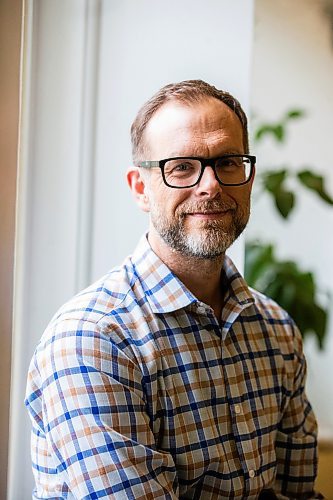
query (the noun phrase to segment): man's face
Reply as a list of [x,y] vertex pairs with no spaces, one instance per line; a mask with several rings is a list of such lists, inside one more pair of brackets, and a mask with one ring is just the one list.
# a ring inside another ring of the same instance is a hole
[[[164,185],[160,169],[153,169],[148,173],[145,189],[145,193],[148,198],[151,223],[150,227],[149,238],[153,248],[160,248],[161,239],[170,248],[188,256],[207,259],[212,259],[223,254],[245,228],[249,217],[252,181],[244,186],[231,187],[221,186],[216,179],[213,170],[207,166],[199,184],[191,188],[174,189]],[[157,111],[148,124],[145,134],[145,141],[149,152],[147,160],[158,160],[179,156],[194,156],[211,158],[230,153],[240,154],[244,153],[242,126],[237,116],[223,103],[213,98],[207,98],[201,102],[188,106],[178,102],[169,102]]]

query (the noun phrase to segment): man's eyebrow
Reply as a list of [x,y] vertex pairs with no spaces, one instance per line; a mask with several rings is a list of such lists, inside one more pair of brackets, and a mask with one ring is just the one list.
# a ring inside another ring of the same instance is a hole
[[240,152],[237,150],[229,150],[231,151],[227,151],[221,154],[221,156],[234,154],[241,155],[245,153]]
[[[200,155],[188,152],[190,153],[179,153],[179,151],[177,152],[171,152],[168,157],[169,158],[181,157],[186,158],[196,157],[199,158],[213,158],[213,156],[209,157]],[[225,156],[226,155],[230,155],[234,154],[241,155],[246,154],[240,151],[235,149],[236,150],[228,150],[224,152],[214,156],[214,158],[217,157]]]

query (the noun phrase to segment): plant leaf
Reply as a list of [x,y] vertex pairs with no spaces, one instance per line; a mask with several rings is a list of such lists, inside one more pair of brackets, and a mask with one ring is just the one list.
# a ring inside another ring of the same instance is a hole
[[251,283],[255,283],[259,276],[263,273],[263,269],[270,266],[273,260],[272,253],[273,255],[273,247],[270,245],[265,246],[258,244],[253,243],[248,246],[246,244],[245,259],[245,266],[251,274],[250,273],[249,279]]
[[255,141],[259,141],[259,140],[263,139],[264,136],[271,136],[279,142],[283,142],[283,141],[285,137],[285,127],[282,123],[278,123],[276,124],[264,124],[258,127],[255,133],[254,137]]
[[272,135],[273,133],[273,126],[269,124],[263,124],[257,128],[254,137],[255,141],[259,141],[260,140],[266,135]]
[[304,272],[299,269],[296,262],[278,260],[275,255],[274,248],[272,245],[264,245],[258,242],[254,243],[246,242],[245,267],[245,277],[249,285],[269,296],[288,312],[294,320],[300,329],[303,336],[307,335],[311,333],[315,335],[320,348],[322,348],[327,330],[328,316],[327,311],[316,302],[317,287],[315,282],[314,275],[310,272]]
[[305,171],[300,171],[297,175],[301,183],[310,190],[315,191],[322,200],[331,205],[333,205],[333,200],[331,196],[327,192],[324,186],[324,177],[320,176],[309,170],[303,170]]
[[286,118],[289,119],[296,119],[301,118],[305,116],[305,111],[301,109],[290,109],[286,114]]
[[286,169],[282,170],[272,171],[266,173],[262,176],[264,189],[268,191],[273,197],[276,206],[278,211],[283,218],[287,218],[293,209],[295,204],[295,194],[292,192],[284,188],[284,183],[287,177],[288,173]]
[[294,207],[295,203],[295,196],[293,192],[284,190],[280,190],[273,193],[273,194],[277,208],[282,217],[286,219],[290,214]]
[[281,120],[276,122],[270,123],[264,123],[258,126],[254,134],[254,139],[256,142],[262,140],[266,136],[272,136],[278,142],[283,142],[286,137],[287,128],[287,123],[291,120],[298,119],[304,116],[305,114],[304,110],[295,108],[287,111]]
[[275,192],[282,189],[282,185],[285,180],[287,176],[287,170],[283,170],[269,171],[263,174],[262,177],[264,188],[269,191],[274,193]]
[[285,137],[285,128],[282,124],[278,124],[273,127],[272,128],[272,132],[278,142],[283,142],[283,141]]

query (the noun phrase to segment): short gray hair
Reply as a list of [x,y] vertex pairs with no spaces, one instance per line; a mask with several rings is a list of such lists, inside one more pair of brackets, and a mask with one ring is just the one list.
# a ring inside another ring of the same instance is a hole
[[163,87],[144,104],[139,111],[131,127],[132,155],[134,164],[137,165],[140,161],[144,160],[145,148],[144,133],[148,123],[156,111],[167,102],[172,101],[178,101],[188,105],[202,101],[204,98],[211,97],[218,99],[228,106],[238,117],[242,125],[244,150],[245,154],[249,152],[249,144],[247,122],[247,117],[238,100],[229,93],[219,89],[201,80],[188,80],[177,83],[169,84]]

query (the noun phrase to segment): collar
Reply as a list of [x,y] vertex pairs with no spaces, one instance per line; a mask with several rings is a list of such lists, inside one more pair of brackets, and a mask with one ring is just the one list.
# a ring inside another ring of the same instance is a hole
[[[140,240],[131,258],[132,263],[135,274],[140,281],[151,308],[154,313],[166,313],[176,311],[184,308],[199,301],[172,272],[154,252],[151,247],[145,233]],[[248,286],[230,258],[225,255],[222,273],[223,285],[227,291],[226,302],[232,302],[235,309],[242,309],[255,301],[250,291]]]

